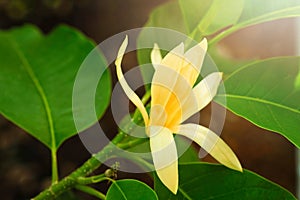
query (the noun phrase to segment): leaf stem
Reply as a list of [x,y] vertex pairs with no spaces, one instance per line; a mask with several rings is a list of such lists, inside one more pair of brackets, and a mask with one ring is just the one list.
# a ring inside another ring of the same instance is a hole
[[105,200],[106,196],[104,194],[97,190],[91,187],[83,185],[77,185],[74,187],[78,190],[91,195],[103,200]]
[[[142,143],[146,142],[148,138],[138,138],[130,140],[125,143],[120,144],[127,132],[120,131],[111,142],[102,149],[102,150],[95,154],[89,159],[80,167],[74,171],[69,175],[61,180],[53,183],[50,187],[43,191],[31,200],[50,200],[54,199],[63,193],[79,185],[78,181],[83,180],[80,178],[86,177],[99,167],[101,164],[100,160],[106,160],[111,157],[112,154],[117,150],[116,146],[125,150],[132,147]],[[137,123],[142,123],[142,118],[138,114],[133,116],[133,120]],[[149,93],[151,92],[146,93],[143,99],[145,103],[147,102],[150,97]],[[53,163],[56,167],[57,165],[56,157],[56,151],[55,154],[52,153]],[[127,130],[131,130],[132,128],[130,124]],[[87,180],[91,179],[92,182],[93,177],[88,177]],[[105,180],[111,180],[107,176]],[[56,168],[53,168],[57,170],[57,167]]]
[[238,28],[239,30],[241,26],[236,25],[234,26],[233,26],[223,31],[209,41],[208,43],[209,47],[211,45],[213,45],[217,43],[221,40],[229,35],[234,32],[238,30]]
[[51,150],[52,167],[52,184],[57,183],[58,181],[58,173],[57,160],[57,156],[56,151],[53,147]]
[[105,180],[109,181],[114,182],[115,180],[108,177],[105,177],[104,174],[100,174],[102,175],[98,175],[89,177],[80,177],[77,179],[77,183],[81,185],[85,185],[89,184],[98,183],[103,181],[107,181]]
[[116,145],[125,149],[127,149],[133,146],[133,145],[137,145],[145,142],[147,140],[144,138],[139,138],[137,139],[128,141],[128,143],[125,143],[121,145],[116,144],[114,139],[106,146],[99,152],[89,159],[80,167],[68,176],[58,182],[53,184],[47,189],[43,191],[38,195],[35,197],[31,199],[34,200],[50,200],[54,199],[66,191],[78,185],[78,179],[80,179],[80,177],[85,177],[87,176],[95,170],[102,164],[99,160],[103,160],[105,159],[116,150]]
[[56,183],[58,180],[57,157],[56,152],[57,148],[56,143],[54,127],[53,122],[53,118],[51,112],[50,106],[46,95],[44,90],[39,80],[35,74],[33,69],[23,52],[21,51],[20,50],[18,43],[17,43],[9,37],[9,40],[13,46],[19,58],[22,63],[24,68],[28,74],[36,89],[39,94],[43,104],[46,114],[48,121],[49,129],[51,137],[51,149],[52,169],[52,184]]

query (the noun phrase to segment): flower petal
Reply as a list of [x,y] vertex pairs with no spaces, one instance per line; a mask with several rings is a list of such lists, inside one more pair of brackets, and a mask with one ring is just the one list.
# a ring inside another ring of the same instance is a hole
[[119,50],[117,58],[115,61],[117,75],[118,77],[118,79],[125,93],[128,97],[140,111],[142,115],[146,126],[148,125],[148,121],[149,121],[147,112],[142,102],[138,96],[136,94],[129,86],[125,79],[121,68],[121,64],[126,48],[128,44],[128,39],[127,34]]
[[184,59],[184,45],[185,44],[181,43],[173,49],[162,59],[161,64],[163,66],[168,67],[174,70],[175,71],[180,72],[180,70],[182,67],[182,63]]
[[207,40],[204,38],[201,42],[190,49],[184,54],[183,55],[184,47],[183,43],[182,43],[176,47],[165,56],[161,63],[162,65],[167,66],[173,69],[186,79],[186,80],[191,86],[192,87],[196,81],[199,74],[201,70],[202,64],[205,57],[206,52],[207,48]]
[[198,77],[201,70],[202,64],[205,57],[206,52],[207,48],[207,41],[208,40],[204,39],[202,41],[187,51],[183,56],[184,59],[183,59],[180,70],[180,73],[190,84],[192,88]]
[[199,83],[193,88],[193,92],[189,97],[187,101],[183,104],[182,111],[183,112],[182,117],[182,122],[184,121],[191,116],[202,109],[210,103],[216,94],[217,93],[220,82],[222,79],[222,73],[218,72],[213,72],[215,73],[212,73],[206,77]]
[[201,42],[196,45],[188,50],[184,55],[184,56],[189,63],[200,73],[205,56],[206,55],[207,47],[208,46],[206,38],[204,38]]
[[157,64],[158,65],[162,62],[162,58],[160,50],[157,44],[155,43],[153,48],[151,52],[151,61],[154,67],[155,69]]
[[175,141],[172,132],[168,129],[164,127],[151,126],[149,127],[150,133],[150,146],[153,159],[154,166],[156,170],[158,176],[164,185],[171,191],[176,195],[178,188],[178,170],[177,151]]
[[[151,99],[150,125],[163,126],[172,129],[172,127],[177,127],[180,123],[182,119],[182,106],[191,93],[193,93],[192,89],[188,82],[176,71],[168,67],[162,66],[156,68],[152,81],[151,90]],[[165,78],[167,77],[173,77],[171,78]]]
[[206,77],[198,84],[193,88],[193,90],[197,99],[198,103],[198,109],[200,110],[202,109],[210,103],[216,94],[218,90],[219,85],[222,78],[223,73],[219,72],[216,72],[212,73]]
[[242,172],[242,168],[240,163],[238,159],[234,153],[228,145],[217,135],[214,132],[203,126],[195,124],[185,124],[178,127],[178,131],[177,133],[185,136],[189,138],[194,141],[210,154],[218,161],[229,168]]

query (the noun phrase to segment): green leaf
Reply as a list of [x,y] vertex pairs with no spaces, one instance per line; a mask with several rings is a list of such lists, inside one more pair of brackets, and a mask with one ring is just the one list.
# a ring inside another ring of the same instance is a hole
[[[161,27],[170,29],[187,34],[189,34],[181,12],[179,4],[176,2],[169,2],[158,7],[152,11],[148,20],[144,27]],[[146,46],[153,47],[154,43],[161,43],[158,41],[163,41],[165,44],[168,39],[166,34],[160,36],[160,31],[156,32],[156,31],[147,31],[142,30],[138,38],[138,42],[137,43],[138,49],[137,53],[139,64],[144,64],[151,63],[150,56],[151,49],[143,48]],[[147,73],[142,67],[142,74],[145,79]]]
[[299,71],[294,84],[295,85],[295,89],[298,90],[300,90],[300,69]]
[[[59,26],[48,35],[44,35],[34,26],[27,25],[22,27],[0,32],[0,58],[1,62],[0,85],[1,96],[0,97],[0,113],[19,126],[50,148],[56,150],[62,143],[65,140],[77,133],[73,120],[72,105],[72,95],[73,87],[76,75],[84,59],[95,46],[92,42],[81,33],[72,28],[65,26]],[[98,119],[103,114],[109,102],[111,87],[109,72],[105,72],[98,86],[95,98],[97,100],[95,108]],[[100,64],[98,67],[100,71],[105,71],[105,62],[99,53],[98,60]],[[90,125],[96,121],[90,121],[86,126]]]
[[169,2],[165,4],[162,4],[164,5],[158,7],[151,12],[149,19],[146,24],[145,26],[148,27],[161,27],[168,28],[185,33],[188,33],[188,28],[183,18],[184,17],[182,13],[181,14],[180,5],[176,2]]
[[[175,11],[168,8],[179,5],[176,1],[158,8],[159,12],[153,11],[151,17],[146,25],[156,26],[154,19],[161,19],[160,24],[168,24],[168,28],[172,27],[172,22],[170,18],[177,13],[183,18],[177,20],[177,24],[185,24],[185,28],[181,32],[188,34],[196,40],[206,35],[205,30],[198,27],[204,23],[202,20],[208,21],[209,26],[221,28],[223,23],[223,28],[227,27],[229,20],[222,22],[222,18],[206,17],[211,15],[210,12],[218,14],[232,12],[244,5],[240,16],[236,18],[238,12],[232,14],[231,18],[233,26],[213,38],[208,42],[211,44],[221,39],[227,35],[237,30],[250,25],[281,18],[300,16],[300,2],[293,0],[282,1],[280,0],[271,1],[245,0],[243,4],[239,0],[235,7],[230,5],[220,8],[213,3],[221,4],[225,2],[213,1],[210,5],[206,15],[203,7],[207,7],[208,1],[203,2],[194,0],[188,0],[184,1],[180,1],[180,8],[182,8]],[[299,113],[298,115],[299,107],[294,103],[298,101],[295,97],[299,92],[293,93],[299,86],[299,75],[297,79],[292,75],[283,85],[289,89],[274,88],[274,94],[271,86],[283,79],[276,73],[276,79],[270,75],[264,82],[256,85],[261,89],[265,87],[264,92],[269,91],[268,99],[262,99],[277,104],[272,106],[268,103],[256,100],[262,97],[266,98],[261,94],[251,96],[254,100],[238,98],[231,96],[228,100],[228,108],[237,114],[242,116],[259,126],[267,129],[281,133],[299,147],[300,142],[299,129]],[[209,46],[209,53],[217,63],[219,70],[225,72],[226,76],[250,61],[235,61],[225,58],[217,52],[215,46]],[[230,84],[233,87],[226,88],[228,92],[240,92],[235,90],[236,87],[247,92],[252,85],[257,83],[257,79],[262,73],[261,69],[265,69],[262,62],[261,68],[257,67],[257,71],[253,70],[253,76],[247,76],[237,79],[231,79]],[[150,63],[149,59],[150,51],[139,50],[138,53],[138,59],[141,64]],[[150,41],[162,41],[167,40],[167,35],[153,35]],[[138,42],[144,42],[146,34],[142,32]],[[277,67],[283,70],[290,67],[287,64]],[[202,34],[195,34],[193,29],[202,31]],[[290,95],[284,98],[279,94]],[[145,73],[142,68],[142,73],[145,78]],[[271,68],[268,73],[273,74]],[[254,87],[251,92],[256,92]],[[167,12],[169,17],[165,17]],[[293,68],[297,68],[294,63]],[[239,85],[243,82],[243,87]],[[174,27],[177,27],[175,22]],[[294,74],[296,76],[297,70]],[[215,11],[219,9],[219,12]]]
[[[275,58],[262,61],[258,61],[243,67],[233,73],[224,81],[226,92],[226,94],[220,94],[217,96],[221,97],[225,95],[227,100],[227,108],[236,114],[243,117],[262,128],[277,132],[283,135],[299,148],[300,146],[300,95],[300,90],[295,84],[299,70],[300,57],[282,57],[280,58]],[[218,102],[218,98],[214,99]]]
[[273,20],[285,18],[296,17],[300,17],[300,1],[294,0],[284,0],[286,1],[278,0],[267,1],[253,0],[244,0],[244,7],[240,17],[236,23],[233,23],[233,26],[231,27],[221,34],[220,34],[209,42],[213,43],[217,42],[228,35],[238,30],[248,26],[257,24]]
[[142,199],[145,200],[158,200],[158,198],[155,192],[149,186],[142,182],[135,180],[129,179],[125,179],[123,180],[119,180],[114,182],[110,187],[108,191],[106,196],[106,200],[138,200]]
[[[226,1],[220,0],[178,0],[178,2],[169,2],[153,10],[145,27],[161,27],[175,30],[187,35],[195,40],[199,42],[202,38],[222,30],[223,31],[210,38],[209,43],[213,44],[230,34],[238,30],[248,26],[276,19],[300,16],[300,2],[296,0],[289,0],[285,1],[279,0],[270,1],[250,0],[230,0]],[[163,44],[168,47],[165,49],[169,49],[184,41],[177,41],[178,36],[173,36],[169,34],[160,34],[164,31],[155,31],[143,30],[138,39],[138,60],[141,65],[144,64],[150,63],[150,49],[143,49],[144,46],[152,47],[154,42]],[[215,61],[227,60],[229,64],[233,63],[233,66],[218,62],[217,63],[220,68],[220,71],[229,72],[237,68],[242,63],[238,62],[232,61],[215,52],[217,50],[211,45],[209,48],[209,53]],[[150,73],[142,67],[142,74],[144,78]],[[169,41],[171,37],[173,43],[169,45]]]
[[179,151],[181,155],[178,160],[179,163],[194,162],[199,161],[198,153],[194,147],[193,148],[193,143],[191,143],[191,141],[184,137],[179,137],[181,136],[177,135],[176,134],[175,139],[177,150],[178,153]]
[[279,0],[266,1],[254,0],[244,0],[244,8],[242,13],[238,21],[235,25],[237,25],[240,27],[247,26],[272,20],[281,18],[296,17],[300,15],[300,2],[296,0],[287,0],[283,1]]
[[230,0],[226,1],[220,0],[177,0],[180,2],[170,2],[155,9],[151,14],[148,21],[145,26],[148,27],[161,27],[168,28],[182,32],[192,37],[198,41],[204,36],[210,35],[225,28],[231,27],[224,32],[218,35],[210,42],[215,42],[231,33],[247,26],[282,18],[296,17],[300,16],[300,2],[296,0],[284,0],[286,1],[278,0],[267,1],[255,0]]
[[[224,77],[228,76],[229,75],[241,67],[246,65],[247,64],[252,63],[256,60],[254,59],[235,59],[224,56],[222,50],[219,49],[218,46],[211,46],[209,49],[209,56],[210,56],[212,60],[221,72],[224,73]],[[203,66],[205,66],[204,64]]]
[[[231,25],[238,21],[243,9],[243,0],[227,0],[229,1],[217,0],[180,0],[177,2],[169,2],[155,9],[151,14],[148,21],[145,26],[148,27],[160,27],[169,28],[187,34],[191,36],[195,36],[195,32],[199,31],[202,36],[211,34],[230,25]],[[197,40],[199,38],[193,38]]]
[[155,189],[160,199],[179,200],[187,199],[188,200],[209,200],[235,200],[272,199],[288,199],[295,200],[295,197],[283,188],[250,171],[246,170],[243,173],[231,170],[223,166],[204,163],[190,163],[188,164],[181,164],[179,167],[179,189],[176,196],[172,194],[161,182],[156,175],[155,180]]
[[[221,32],[210,39],[208,43],[212,44],[217,42],[228,35],[242,28],[252,25],[277,19],[293,17],[300,17],[300,2],[296,0],[274,0],[270,1],[252,0],[230,0],[226,1],[222,0],[178,0],[178,2],[169,2],[153,10],[145,26],[146,27],[161,27],[175,30],[187,35],[195,40],[199,42],[204,37],[225,29],[227,30]],[[138,47],[148,46],[145,41],[151,42],[152,43],[162,41],[168,41],[171,35],[167,34],[158,34],[163,31],[150,31],[146,30],[141,32],[138,41]],[[139,49],[138,54],[138,60],[140,64],[150,63],[150,50]],[[176,41],[173,41],[173,46],[176,46]],[[143,74],[148,73],[142,71]]]
[[195,32],[197,30],[203,35],[209,35],[218,31],[224,28],[234,24],[238,21],[243,9],[244,0],[226,0],[228,1],[220,0],[200,0],[202,1],[196,0],[179,0],[179,6],[180,4],[182,14],[187,27],[188,27],[189,33]]

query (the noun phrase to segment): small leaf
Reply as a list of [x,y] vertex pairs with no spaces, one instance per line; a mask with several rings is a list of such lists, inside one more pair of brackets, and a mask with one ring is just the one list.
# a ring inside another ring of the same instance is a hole
[[[295,83],[299,68],[300,57],[280,57],[262,61],[258,61],[242,67],[230,75],[224,82],[226,94],[218,94],[219,97],[225,96],[227,100],[227,108],[236,114],[243,117],[262,128],[277,132],[283,135],[299,148],[300,146],[300,102],[300,90],[295,89]],[[215,100],[222,104],[217,97]]]
[[[22,27],[6,31],[0,31],[0,58],[1,62],[0,85],[0,113],[19,126],[50,148],[56,150],[62,143],[65,140],[77,133],[74,123],[72,105],[72,93],[76,75],[82,63],[85,58],[95,46],[89,39],[76,30],[66,26],[59,26],[48,35],[44,35],[34,26],[27,25]],[[89,105],[95,109],[98,118],[100,118],[108,105],[109,101],[111,87],[109,73],[105,72],[99,83],[95,97],[97,101],[96,105]],[[105,63],[100,54],[97,58],[99,64],[97,67],[100,71],[105,71]],[[96,120],[85,122],[86,129],[90,125],[96,122]],[[77,108],[86,107],[86,105],[77,105]],[[90,76],[85,78],[89,80]]]
[[149,186],[142,182],[135,180],[129,179],[125,179],[123,180],[119,180],[114,182],[110,187],[108,191],[106,196],[106,200],[141,200],[139,199],[148,200],[158,200],[158,198],[155,192]]
[[283,188],[250,171],[246,170],[243,173],[232,170],[220,165],[209,164],[205,163],[190,163],[188,164],[183,164],[179,165],[179,189],[176,196],[170,192],[160,181],[156,175],[155,180],[155,191],[157,192],[159,199],[177,200],[181,200],[185,199],[189,200],[193,199],[194,200],[234,200],[273,199],[286,199],[295,200],[295,197]]

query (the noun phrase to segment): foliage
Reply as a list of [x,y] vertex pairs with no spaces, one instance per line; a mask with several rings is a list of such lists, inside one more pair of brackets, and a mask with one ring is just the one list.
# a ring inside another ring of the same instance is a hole
[[180,178],[181,182],[179,186],[179,190],[177,195],[173,195],[160,181],[156,176],[155,179],[155,189],[160,199],[168,199],[172,200],[185,199],[211,199],[215,200],[226,199],[230,199],[237,200],[241,199],[245,200],[260,199],[296,199],[291,194],[276,184],[270,182],[256,174],[247,170],[242,173],[227,169],[223,166],[204,163],[187,163],[180,165]]
[[[101,165],[97,158],[104,158],[109,153],[114,153],[113,148],[109,145],[64,179],[58,181],[56,157],[56,152],[64,141],[94,124],[97,120],[85,121],[80,130],[75,129],[73,116],[72,95],[76,74],[85,58],[95,46],[91,40],[78,31],[70,27],[61,25],[47,35],[42,34],[37,28],[31,25],[24,26],[0,32],[0,58],[1,62],[0,85],[0,113],[5,117],[23,129],[51,149],[52,161],[53,185],[34,199],[45,199],[62,195],[72,196],[71,200],[77,198],[71,193],[64,193],[75,187],[92,195],[102,198],[103,194],[85,185],[106,181],[113,181],[106,195],[106,199],[138,199],[142,197],[148,199],[202,199],[296,199],[288,191],[256,174],[246,170],[242,173],[236,172],[218,165],[214,165],[197,162],[193,163],[184,163],[195,159],[195,149],[189,148],[180,161],[180,184],[177,196],[170,193],[154,175],[155,186],[154,190],[140,181],[128,179],[115,181],[105,174],[87,176]],[[155,9],[151,14],[146,26],[170,28],[182,32],[198,42],[204,37],[209,37],[209,55],[220,64],[219,70],[225,72],[226,77],[224,81],[226,92],[220,91],[215,101],[260,127],[280,133],[299,148],[300,144],[299,128],[300,118],[300,89],[299,57],[280,57],[243,63],[232,60],[227,60],[215,51],[218,42],[232,33],[248,26],[272,20],[300,16],[300,2],[295,0],[275,0],[271,1],[249,0],[179,0],[170,2]],[[104,73],[97,87],[95,105],[90,105],[95,111],[99,120],[108,106],[111,93],[111,78],[109,72],[105,71],[106,61],[99,53],[96,59],[98,70]],[[142,143],[147,147],[144,140],[126,136],[125,132],[121,132],[113,139],[112,144],[124,149],[134,149],[133,146]],[[138,47],[144,39],[152,43],[166,39],[156,35],[149,37],[142,31],[139,38]],[[140,64],[150,63],[150,50],[139,50],[138,57]],[[87,109],[87,105],[83,103],[75,108],[81,110]],[[222,102],[220,97],[226,97],[227,103]],[[138,120],[138,116],[133,119]]]

